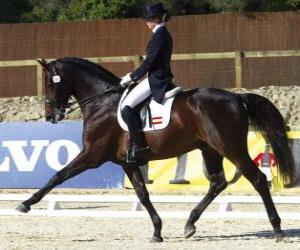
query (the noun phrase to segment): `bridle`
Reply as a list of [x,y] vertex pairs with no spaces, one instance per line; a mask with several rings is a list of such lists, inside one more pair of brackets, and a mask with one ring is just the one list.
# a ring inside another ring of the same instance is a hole
[[[113,87],[105,89],[102,93],[97,93],[89,97],[87,97],[79,101],[75,101],[69,102],[69,97],[65,99],[53,99],[45,98],[45,104],[50,105],[54,108],[54,113],[51,118],[51,122],[56,124],[60,116],[65,116],[67,108],[70,108],[75,105],[78,104],[81,108],[86,105],[101,97],[110,93],[114,93],[124,91],[125,88],[120,85],[118,85]],[[66,113],[70,113],[74,111],[75,110],[70,110]],[[54,83],[52,84],[56,84],[58,83]]]
[[79,101],[68,102],[66,107],[69,108],[77,104],[81,107],[82,107],[88,104],[89,103],[93,102],[94,100],[103,96],[110,93],[114,93],[124,91],[124,87],[120,86],[113,87],[105,89],[104,91],[100,93],[96,93],[96,94],[89,97],[83,99]]
[[55,99],[50,99],[46,98],[45,100],[45,104],[49,105],[53,107],[53,114],[51,118],[51,122],[53,123],[57,123],[57,120],[58,122],[60,116],[65,116],[66,110],[66,109],[68,105],[67,101],[63,100]]

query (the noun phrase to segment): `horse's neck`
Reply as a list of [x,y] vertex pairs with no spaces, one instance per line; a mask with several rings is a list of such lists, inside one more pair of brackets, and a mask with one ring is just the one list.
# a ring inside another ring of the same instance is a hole
[[84,117],[86,117],[86,114],[91,114],[91,112],[100,111],[107,108],[104,106],[109,106],[117,111],[118,102],[121,96],[121,93],[111,93],[106,90],[116,88],[119,86],[118,83],[109,83],[103,79],[91,77],[75,77],[71,74],[72,75],[70,79],[73,83],[73,95],[79,104]]
[[98,97],[94,95],[98,94],[95,92],[90,95],[87,98],[91,96],[95,96],[91,101],[86,104],[80,106],[83,116],[84,119],[95,115],[111,113],[112,115],[116,115],[119,102],[121,98],[122,93],[120,92],[108,93],[100,92],[100,96]]
[[74,86],[74,92],[73,94],[75,98],[79,103],[84,101],[85,100],[94,96],[94,95],[104,93],[105,89],[105,86],[99,85],[97,86],[96,84],[92,85],[92,84],[79,83]]

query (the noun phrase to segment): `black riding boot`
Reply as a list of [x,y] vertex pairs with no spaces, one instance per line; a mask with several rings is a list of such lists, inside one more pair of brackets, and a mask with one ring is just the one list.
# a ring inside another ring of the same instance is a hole
[[127,152],[127,162],[130,163],[134,163],[142,161],[145,153],[145,151],[149,149],[149,146],[145,145],[145,142],[143,133],[141,129],[140,123],[140,119],[136,111],[129,106],[125,106],[122,110],[121,114],[128,127],[131,141],[130,145]]

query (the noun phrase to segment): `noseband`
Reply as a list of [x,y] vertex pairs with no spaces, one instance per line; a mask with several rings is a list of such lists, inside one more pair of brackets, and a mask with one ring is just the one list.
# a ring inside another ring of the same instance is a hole
[[61,114],[62,115],[64,116],[66,112],[66,108],[68,107],[68,103],[64,101],[57,99],[47,99],[46,97],[45,102],[45,104],[52,106],[54,110],[53,113],[54,111],[52,118],[52,122],[56,124],[59,118]]

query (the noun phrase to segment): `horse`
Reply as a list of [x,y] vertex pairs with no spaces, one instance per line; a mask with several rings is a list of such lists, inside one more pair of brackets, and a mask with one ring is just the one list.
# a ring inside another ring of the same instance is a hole
[[[264,204],[277,241],[281,241],[285,234],[281,229],[281,220],[273,203],[265,175],[260,171],[250,158],[247,147],[247,134],[250,127],[262,133],[271,146],[278,162],[278,170],[283,179],[285,184],[292,183],[295,169],[292,155],[288,143],[284,121],[278,109],[267,99],[259,95],[249,93],[239,94],[216,88],[196,88],[181,92],[176,96],[172,106],[170,123],[167,128],[154,131],[145,132],[145,139],[150,148],[145,156],[147,161],[162,159],[178,156],[195,149],[201,150],[209,178],[210,184],[208,192],[190,213],[184,228],[184,238],[190,238],[196,231],[196,222],[207,207],[227,186],[222,163],[224,156],[231,161],[242,175],[247,178],[261,197]],[[154,229],[150,242],[162,242],[161,230],[162,226],[162,220],[151,202],[138,164],[130,165],[126,163],[126,153],[129,141],[128,133],[119,126],[117,119],[117,108],[124,88],[119,85],[121,79],[101,66],[84,59],[78,58],[65,57],[48,63],[44,60],[38,60],[45,72],[45,120],[55,123],[65,118],[65,108],[75,103],[69,103],[70,96],[74,96],[83,114],[83,149],[73,160],[51,178],[46,185],[20,204],[16,209],[21,212],[27,213],[32,206],[40,201],[51,190],[65,181],[89,169],[98,167],[107,161],[111,161],[122,166],[133,186],[140,201],[150,215]]]

